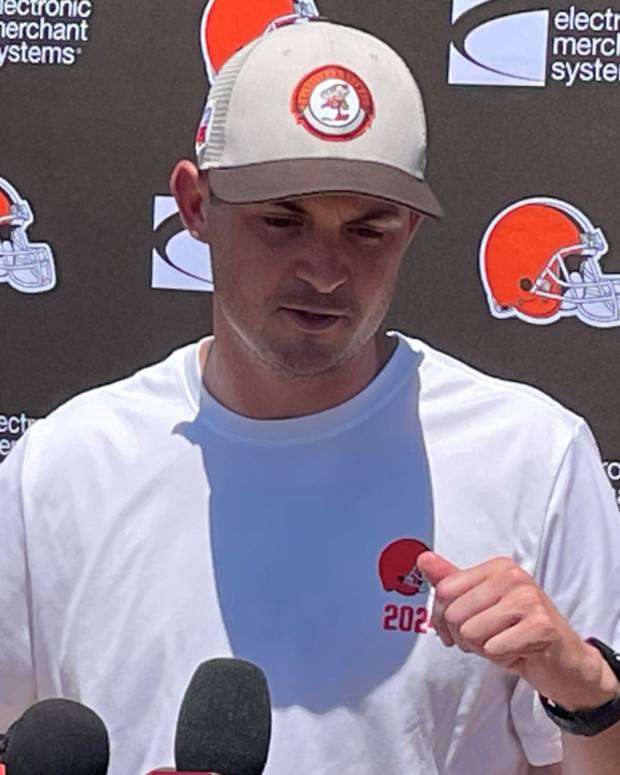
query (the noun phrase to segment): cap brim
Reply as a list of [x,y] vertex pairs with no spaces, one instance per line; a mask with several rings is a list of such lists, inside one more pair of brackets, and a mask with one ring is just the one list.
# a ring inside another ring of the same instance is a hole
[[427,183],[399,169],[377,162],[340,159],[296,159],[267,162],[235,167],[208,169],[209,187],[218,198],[233,204],[246,204],[323,193],[356,193],[383,199],[408,207],[432,217],[441,217],[443,213],[441,206]]

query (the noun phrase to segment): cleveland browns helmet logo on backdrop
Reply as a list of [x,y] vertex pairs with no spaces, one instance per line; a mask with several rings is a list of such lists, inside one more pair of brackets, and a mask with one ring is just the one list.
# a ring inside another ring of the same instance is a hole
[[427,584],[417,566],[418,557],[430,549],[421,540],[409,538],[402,538],[392,542],[382,550],[379,560],[379,574],[384,589],[389,592],[394,591],[403,595],[410,596],[426,591]]
[[208,78],[211,83],[225,62],[238,50],[260,35],[285,24],[296,23],[318,16],[318,11],[314,0],[209,0],[204,11],[201,24],[201,44]]
[[0,177],[0,283],[7,283],[16,290],[25,293],[38,293],[51,290],[56,284],[55,264],[51,248],[47,243],[31,243],[28,236],[28,229],[34,221],[34,215],[28,202],[22,198],[14,187],[6,180]]
[[500,319],[516,317],[526,322],[541,325],[552,323],[564,317],[574,317],[591,326],[606,328],[620,325],[620,275],[603,273],[599,263],[608,250],[608,243],[601,229],[596,227],[582,211],[565,201],[546,197],[537,197],[518,201],[503,209],[492,221],[484,233],[479,252],[479,268],[491,315]]

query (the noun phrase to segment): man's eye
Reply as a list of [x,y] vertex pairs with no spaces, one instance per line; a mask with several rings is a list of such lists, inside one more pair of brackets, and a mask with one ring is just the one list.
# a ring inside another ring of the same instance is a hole
[[380,240],[383,236],[382,232],[376,230],[371,228],[365,227],[356,227],[354,230],[356,234],[364,239],[376,240]]
[[265,216],[263,219],[266,224],[273,227],[278,228],[285,228],[297,225],[297,222],[293,219],[287,217],[273,216]]

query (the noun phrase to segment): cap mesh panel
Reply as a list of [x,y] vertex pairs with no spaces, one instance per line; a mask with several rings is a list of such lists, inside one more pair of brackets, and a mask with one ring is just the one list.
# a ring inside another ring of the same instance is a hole
[[224,154],[226,138],[226,127],[230,103],[234,87],[246,61],[255,47],[262,39],[258,38],[235,53],[223,66],[217,76],[207,98],[214,103],[214,107],[208,143],[200,152],[198,159],[198,165],[201,170],[209,167],[218,166],[222,159]]

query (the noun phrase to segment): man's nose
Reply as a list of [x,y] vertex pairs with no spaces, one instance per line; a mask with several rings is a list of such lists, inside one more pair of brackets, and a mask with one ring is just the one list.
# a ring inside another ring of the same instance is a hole
[[298,278],[309,284],[318,292],[325,294],[331,293],[346,283],[350,275],[349,267],[347,263],[331,243],[321,244],[314,243],[303,256],[298,259],[295,266],[295,273]]

